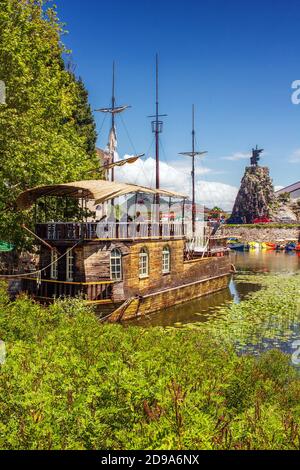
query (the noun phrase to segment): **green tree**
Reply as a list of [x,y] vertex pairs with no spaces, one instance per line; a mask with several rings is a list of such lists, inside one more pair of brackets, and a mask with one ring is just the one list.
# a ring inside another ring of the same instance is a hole
[[288,192],[284,192],[277,196],[277,201],[278,199],[279,203],[284,204],[288,204],[291,200],[291,194]]
[[222,209],[216,206],[210,211],[210,217],[213,218],[217,219],[218,218],[222,215],[223,211]]
[[86,142],[86,151],[89,155],[94,156],[95,152],[96,142],[97,136],[95,123],[91,109],[88,99],[88,93],[83,82],[80,77],[77,81],[74,76],[74,80],[76,80],[77,90],[77,101],[73,116],[77,130],[78,134],[84,138]]
[[21,227],[22,222],[32,224],[32,212],[20,213],[15,209],[15,199],[22,190],[38,185],[65,182],[89,177],[88,172],[97,166],[98,161],[93,147],[95,138],[95,129],[91,112],[87,102],[87,96],[82,82],[76,80],[73,74],[67,70],[63,58],[68,53],[61,41],[61,36],[64,31],[53,7],[48,7],[47,0],[0,0],[0,79],[6,83],[6,104],[0,107],[0,238],[13,242],[19,247],[26,245],[27,239]]

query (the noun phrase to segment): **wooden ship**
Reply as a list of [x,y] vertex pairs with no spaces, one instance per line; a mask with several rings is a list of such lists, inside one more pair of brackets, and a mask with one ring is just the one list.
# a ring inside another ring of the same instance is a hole
[[[195,152],[194,109],[193,114],[193,151],[184,153],[192,158],[192,181],[193,185],[191,222],[187,220],[186,211],[189,202],[185,195],[161,189],[159,182],[159,135],[163,128],[156,97],[156,112],[152,126],[156,141],[156,188],[151,188],[114,181],[114,167],[131,161],[114,161],[116,146],[115,115],[127,107],[116,107],[113,87],[112,107],[101,110],[111,113],[112,121],[109,144],[106,154],[105,170],[108,178],[104,180],[87,180],[61,184],[42,186],[27,190],[19,196],[17,203],[19,210],[26,210],[35,205],[36,216],[35,235],[40,243],[39,274],[22,277],[23,290],[36,300],[47,303],[59,298],[80,297],[88,304],[98,305],[103,317],[110,321],[126,320],[147,314],[227,288],[231,273],[231,266],[225,239],[212,234],[206,234],[206,240],[197,231],[195,192],[195,157],[203,152]],[[137,210],[142,201],[146,210],[142,213]],[[140,155],[130,159],[134,162]]]

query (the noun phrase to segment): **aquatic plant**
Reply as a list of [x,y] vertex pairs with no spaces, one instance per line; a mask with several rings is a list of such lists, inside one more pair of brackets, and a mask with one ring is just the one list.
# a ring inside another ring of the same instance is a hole
[[249,297],[239,304],[228,304],[218,309],[217,313],[204,323],[189,325],[190,328],[206,329],[215,337],[234,345],[239,352],[251,352],[258,353],[264,350],[279,347],[286,351],[291,352],[293,340],[300,338],[300,277],[289,275],[250,275],[248,276],[237,276],[237,282],[261,284],[262,289],[247,296]]

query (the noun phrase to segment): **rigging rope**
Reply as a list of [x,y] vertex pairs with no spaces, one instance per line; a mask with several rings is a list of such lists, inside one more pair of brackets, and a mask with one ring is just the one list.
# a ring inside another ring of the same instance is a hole
[[45,267],[39,270],[32,272],[28,273],[24,273],[13,275],[0,275],[0,279],[11,279],[15,278],[16,279],[31,276],[36,274],[37,276],[37,280],[39,280],[42,272],[46,270],[56,263],[74,249],[78,244],[82,242],[82,238],[74,245],[69,249],[62,255]]
[[[152,175],[150,180],[144,169],[144,161],[142,167],[145,176],[146,178],[149,183],[149,187],[152,187],[153,180],[155,171],[152,172]],[[154,135],[148,149],[147,150],[146,155],[149,154],[150,151],[153,146],[155,140],[155,136]]]
[[[151,187],[151,183],[147,174],[144,168],[144,163],[145,162],[141,161],[141,166],[138,170],[138,166],[137,169],[137,173],[135,178],[134,179],[134,184],[137,184],[140,174],[143,173],[146,183],[150,183]],[[120,119],[124,128],[128,139],[132,148],[133,152],[137,155],[137,151],[134,144],[124,120],[122,116],[123,115],[119,115]],[[119,168],[124,177],[126,177],[126,169],[121,167]],[[147,152],[146,151],[146,156],[147,154],[151,148],[154,140],[154,137],[153,140]]]
[[107,117],[107,115],[105,112],[104,117],[102,121],[102,123],[99,130],[99,135],[101,132]]
[[137,152],[133,142],[131,138],[128,130],[126,124],[125,126],[125,122],[121,114],[120,117],[120,118],[126,133],[128,139],[130,143],[135,154],[137,155]]
[[[165,149],[161,140],[160,138],[160,142],[163,154],[165,158],[164,159],[166,164],[170,166],[170,167],[181,175],[183,174],[189,177],[188,183],[189,185],[189,189],[188,194],[192,193],[191,192],[192,187],[191,178],[191,171],[187,172],[187,171],[182,170],[182,168],[179,169],[175,166],[169,165],[168,160],[167,153],[166,155]],[[174,188],[173,188],[174,190],[176,189]]]

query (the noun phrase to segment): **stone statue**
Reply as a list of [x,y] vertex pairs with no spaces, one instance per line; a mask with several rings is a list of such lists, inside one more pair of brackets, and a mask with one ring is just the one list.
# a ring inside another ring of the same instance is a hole
[[251,166],[258,166],[258,163],[260,159],[260,154],[265,150],[261,149],[258,149],[258,146],[256,146],[256,149],[252,149],[252,155],[250,160],[251,162]]

